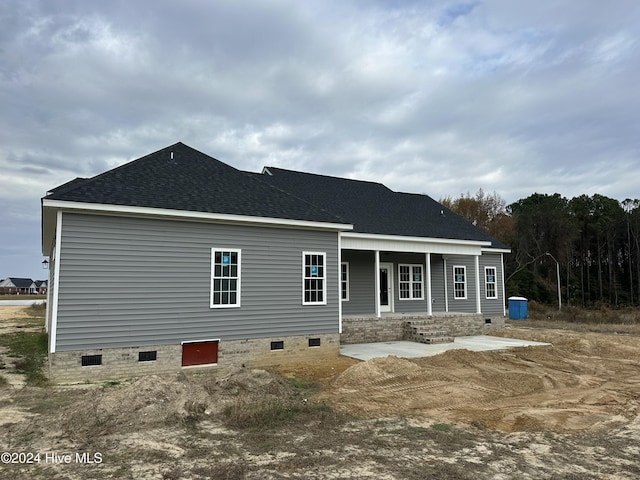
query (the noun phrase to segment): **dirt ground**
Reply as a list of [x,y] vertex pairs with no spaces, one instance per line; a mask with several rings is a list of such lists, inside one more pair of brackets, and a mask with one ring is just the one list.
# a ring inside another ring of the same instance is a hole
[[[155,376],[101,384],[34,388],[13,381],[0,390],[0,452],[41,453],[39,463],[0,463],[0,478],[31,479],[137,478],[166,479],[198,478],[261,479],[267,478],[498,479],[640,479],[640,327],[622,329],[626,334],[581,332],[513,323],[495,335],[553,343],[551,347],[529,347],[493,352],[450,351],[436,356],[412,360],[390,357],[361,362],[343,357],[331,361],[282,365],[278,370],[224,369],[162,378]],[[1,307],[0,335],[18,329],[39,328],[20,307]],[[73,455],[71,463],[57,462],[50,452]],[[1,369],[3,377],[18,376]]]
[[448,422],[504,431],[571,432],[604,430],[633,421],[640,413],[640,342],[638,337],[551,331],[533,331],[512,328],[500,334],[519,338],[553,343],[553,347],[529,347],[497,352],[473,352],[466,350],[452,350],[436,356],[410,360],[393,357],[375,359],[352,366],[336,377],[319,396],[338,409],[366,418],[407,417],[417,420]]

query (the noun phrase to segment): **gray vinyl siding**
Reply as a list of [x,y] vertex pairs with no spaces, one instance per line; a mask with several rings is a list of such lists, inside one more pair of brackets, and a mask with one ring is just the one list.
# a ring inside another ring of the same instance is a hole
[[[173,344],[183,341],[210,339],[231,340],[338,332],[338,299],[337,232],[135,218],[86,215],[65,213],[63,217],[56,346],[58,351],[148,345]],[[241,308],[210,308],[211,248],[241,249]],[[302,305],[302,251],[326,252],[327,305]]]
[[[471,256],[451,256],[447,258],[447,293],[449,301],[449,312],[476,313],[476,282],[475,257]],[[504,276],[500,254],[483,253],[479,258],[480,272],[480,308],[483,315],[499,316],[504,315],[504,296],[502,290],[502,280]],[[464,300],[453,298],[453,266],[462,266],[467,267],[467,298]],[[497,280],[496,287],[498,298],[492,299],[487,299],[484,272],[484,267],[495,267]]]
[[[424,278],[426,274],[425,261],[425,254],[397,253],[381,254],[381,262],[389,263],[393,263],[393,281],[394,311],[398,313],[427,313],[426,288],[426,283]],[[423,277],[422,287],[423,289],[423,299],[416,300],[400,299],[399,294],[399,285],[400,281],[399,266],[401,264],[422,265]]]
[[445,289],[444,266],[443,268],[444,260],[441,255],[437,255],[431,254],[432,298],[432,309],[433,313],[444,312],[446,311],[445,296]]
[[[343,315],[375,314],[375,261],[374,252],[346,250],[342,254],[342,262],[349,262],[350,276],[350,301],[343,301]],[[393,274],[394,310],[398,313],[427,313],[426,281],[423,282],[424,300],[399,300],[399,264],[419,264],[423,266],[423,274],[426,279],[425,254],[395,253],[382,253],[380,259],[381,263],[393,263]],[[445,294],[443,264],[443,259],[441,255],[431,254],[431,261],[433,312],[445,312]]]
[[343,315],[360,314],[369,314],[375,312],[375,263],[374,252],[368,251],[362,251],[346,250],[342,252],[342,262],[349,262],[349,301],[342,301]]
[[[464,313],[476,313],[477,309],[476,304],[476,285],[475,262],[473,256],[448,256],[446,263],[446,271],[447,291],[449,312]],[[466,299],[454,298],[454,279],[453,274],[455,266],[462,266],[466,267],[466,291],[467,295]],[[480,276],[482,277],[482,266]]]
[[[486,315],[496,316],[500,316],[504,315],[504,306],[506,302],[503,295],[503,289],[502,289],[504,274],[502,270],[502,262],[500,254],[496,254],[484,253],[480,258],[481,292],[481,303],[482,313]],[[497,299],[486,299],[485,271],[485,267],[496,267],[496,285]]]
[[[476,276],[474,258],[473,256],[449,256],[447,259],[447,286],[450,312],[476,313]],[[480,293],[481,310],[483,315],[498,316],[504,315],[504,298],[502,288],[503,273],[500,254],[485,253],[479,257]],[[454,299],[453,288],[453,270],[454,266],[465,266],[467,277],[467,300]],[[497,289],[498,299],[486,299],[485,272],[485,266],[495,267],[497,278],[496,291]]]

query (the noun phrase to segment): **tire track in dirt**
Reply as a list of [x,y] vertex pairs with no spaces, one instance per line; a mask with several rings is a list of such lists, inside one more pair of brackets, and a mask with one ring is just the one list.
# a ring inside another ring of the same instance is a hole
[[517,338],[550,342],[554,338],[552,347],[526,347],[498,352],[472,352],[464,350],[454,350],[432,357],[411,360],[389,356],[355,364],[340,375],[318,396],[336,408],[366,418],[409,416],[436,422],[464,423],[504,431],[547,431],[568,432],[596,430],[615,424],[633,421],[640,413],[640,340],[637,336],[546,332],[526,332]]

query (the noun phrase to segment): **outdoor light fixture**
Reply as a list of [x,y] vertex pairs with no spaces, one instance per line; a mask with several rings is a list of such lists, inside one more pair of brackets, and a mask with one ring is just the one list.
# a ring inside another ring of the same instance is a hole
[[42,268],[44,269],[48,269],[49,265],[49,262],[46,258],[42,263]]

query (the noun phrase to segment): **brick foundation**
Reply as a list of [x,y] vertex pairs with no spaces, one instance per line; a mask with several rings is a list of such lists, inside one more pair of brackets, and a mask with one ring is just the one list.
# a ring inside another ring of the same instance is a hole
[[473,314],[451,314],[447,315],[434,315],[430,317],[423,315],[391,315],[378,318],[374,316],[350,317],[344,317],[342,323],[342,333],[339,341],[344,344],[368,343],[403,340],[404,334],[404,326],[408,321],[429,319],[434,329],[449,337],[489,334],[490,330],[503,328],[505,321],[504,317],[489,317]]
[[[220,341],[218,351],[218,363],[214,365],[182,367],[182,345],[163,345],[76,351],[49,353],[49,377],[52,382],[63,383],[97,382],[146,375],[170,374],[185,370],[231,366],[265,367],[298,361],[338,357],[339,353],[339,334],[320,334],[312,335],[224,341]],[[102,365],[82,366],[82,356],[101,355]],[[156,359],[152,361],[139,361],[139,352],[149,352],[156,351]],[[271,341],[282,341],[284,349],[279,350],[271,350]],[[309,339],[320,340],[320,346],[309,346]]]

